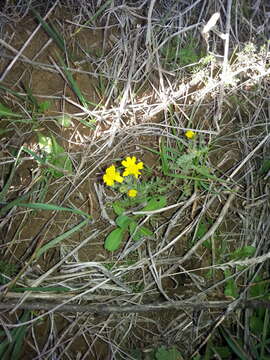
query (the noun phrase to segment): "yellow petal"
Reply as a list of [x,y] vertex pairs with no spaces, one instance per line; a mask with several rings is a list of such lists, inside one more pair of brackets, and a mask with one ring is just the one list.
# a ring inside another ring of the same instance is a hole
[[185,136],[189,139],[192,139],[195,135],[195,133],[191,130],[189,130],[185,132]]
[[112,177],[110,175],[106,174],[103,175],[103,180],[107,186],[112,186],[114,185],[114,181]]
[[136,189],[130,189],[127,194],[128,194],[129,197],[136,197],[138,192],[137,191]]
[[120,183],[122,183],[124,179],[123,178],[118,171],[117,173],[116,171],[114,178],[114,180]]

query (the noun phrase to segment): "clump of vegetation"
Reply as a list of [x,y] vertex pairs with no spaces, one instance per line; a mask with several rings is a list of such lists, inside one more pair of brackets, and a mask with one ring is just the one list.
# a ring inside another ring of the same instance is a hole
[[198,50],[198,44],[194,38],[187,39],[183,44],[180,38],[176,37],[167,42],[162,49],[162,54],[164,57],[164,64],[171,64],[174,68],[179,67],[184,67],[188,65],[193,65],[199,62],[204,55],[202,51]]

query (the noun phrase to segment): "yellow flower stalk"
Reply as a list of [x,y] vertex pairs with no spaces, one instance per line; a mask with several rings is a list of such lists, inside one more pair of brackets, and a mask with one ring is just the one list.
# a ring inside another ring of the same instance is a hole
[[143,162],[136,163],[137,160],[135,156],[131,157],[126,157],[126,159],[122,161],[122,165],[126,168],[125,169],[123,173],[124,178],[125,176],[134,175],[137,179],[140,174],[142,173],[139,170],[143,169]]
[[116,172],[116,169],[114,165],[111,165],[111,166],[107,168],[104,175],[103,176],[103,180],[107,186],[112,186],[114,185],[114,181],[121,183],[122,183],[124,179],[123,178],[117,170]]

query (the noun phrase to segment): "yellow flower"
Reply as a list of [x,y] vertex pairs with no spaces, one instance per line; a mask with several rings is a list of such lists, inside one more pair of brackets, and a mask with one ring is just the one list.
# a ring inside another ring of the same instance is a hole
[[121,183],[122,183],[124,179],[123,178],[118,171],[117,172],[114,165],[111,165],[111,166],[107,168],[105,173],[103,176],[103,180],[107,186],[112,186],[114,185],[114,181]]
[[128,194],[129,197],[136,197],[138,192],[136,192],[138,191],[134,189],[130,189],[127,194]]
[[126,157],[126,159],[122,161],[122,165],[126,168],[124,171],[123,176],[125,176],[134,175],[137,179],[139,174],[140,175],[141,175],[140,171],[138,170],[143,169],[143,162],[140,162],[136,164],[136,158],[134,155],[131,159],[131,157]]
[[195,134],[196,133],[191,130],[189,130],[185,132],[185,136],[189,139],[190,139],[194,138]]

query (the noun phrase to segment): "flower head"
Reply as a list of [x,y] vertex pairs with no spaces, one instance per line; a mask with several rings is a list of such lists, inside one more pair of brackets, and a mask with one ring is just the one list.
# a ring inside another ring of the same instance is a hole
[[136,157],[134,156],[132,157],[126,157],[126,159],[122,161],[122,165],[126,168],[125,169],[123,173],[123,177],[124,176],[134,175],[137,179],[140,174],[142,173],[138,170],[143,169],[143,162],[140,162],[136,164]]
[[137,191],[136,189],[130,189],[127,194],[129,197],[136,197],[138,192]]
[[195,132],[191,131],[193,130],[189,130],[185,132],[185,136],[189,139],[193,139],[195,135]]
[[107,186],[112,186],[114,185],[114,181],[121,183],[122,183],[124,179],[123,178],[117,170],[116,172],[116,169],[114,165],[111,165],[111,166],[107,168],[105,173],[103,176],[103,180]]

